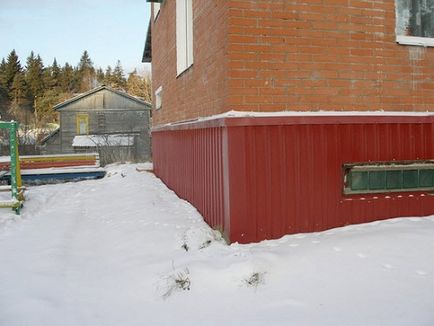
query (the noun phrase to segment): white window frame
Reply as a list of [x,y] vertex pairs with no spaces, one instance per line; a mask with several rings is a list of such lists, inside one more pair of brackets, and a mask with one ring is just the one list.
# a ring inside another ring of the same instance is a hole
[[177,76],[181,75],[186,70],[193,65],[193,11],[192,4],[193,0],[176,0],[176,41],[177,63]]
[[156,20],[160,12],[160,10],[161,4],[159,3],[152,3],[153,9],[153,13],[154,21]]
[[421,46],[426,47],[434,47],[434,38],[432,37],[425,37],[415,36],[403,35],[401,31],[400,30],[399,24],[401,19],[400,14],[398,8],[398,2],[404,0],[395,0],[396,14],[396,42],[403,45]]
[[157,110],[161,109],[162,105],[162,93],[163,89],[161,85],[160,88],[159,86],[155,92],[155,110]]

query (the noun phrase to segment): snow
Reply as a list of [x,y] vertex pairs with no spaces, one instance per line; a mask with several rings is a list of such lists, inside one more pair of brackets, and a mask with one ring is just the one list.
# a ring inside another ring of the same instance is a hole
[[152,166],[132,165],[111,165],[104,179],[27,188],[26,195],[27,200],[21,216],[16,216],[8,209],[0,209],[0,325],[16,326],[23,325],[266,325],[434,325],[434,217],[419,218],[410,217],[345,227],[318,233],[290,235],[280,239],[247,245],[226,245],[216,232],[210,229],[191,205],[180,199],[148,170]]
[[78,135],[73,138],[72,147],[87,147],[108,146],[132,146],[134,141],[134,136],[121,134],[114,135]]
[[[105,169],[101,167],[96,167],[93,165],[84,165],[82,166],[76,166],[60,168],[60,167],[47,168],[31,169],[25,169],[21,170],[21,175],[35,175],[56,174],[79,173],[96,172],[101,172],[105,171]],[[7,173],[8,176],[11,173]]]
[[430,111],[423,112],[409,111],[326,111],[320,110],[318,111],[287,111],[265,112],[243,111],[228,111],[228,112],[210,117],[210,118],[227,117],[282,117],[315,116],[433,116],[434,112]]
[[373,116],[378,117],[423,117],[434,116],[434,111],[356,111],[330,111],[326,110],[312,111],[283,111],[267,112],[245,111],[236,111],[232,110],[223,113],[194,119],[165,124],[158,127],[164,127],[178,125],[182,125],[200,122],[210,121],[218,119],[233,118],[261,118],[284,117],[340,117],[350,117],[352,116],[369,117]]

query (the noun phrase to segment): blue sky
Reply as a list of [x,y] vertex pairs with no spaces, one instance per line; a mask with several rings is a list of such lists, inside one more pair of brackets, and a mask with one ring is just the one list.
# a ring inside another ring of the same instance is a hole
[[141,63],[141,59],[149,20],[150,6],[145,0],[0,0],[0,59],[7,56],[12,49],[16,50],[23,66],[31,50],[41,55],[45,65],[51,64],[54,58],[62,65],[67,62],[73,65],[77,64],[84,50],[88,50],[95,66],[105,69],[107,65],[114,66],[119,58],[125,71],[129,72],[135,68],[142,71],[147,69],[147,65]]

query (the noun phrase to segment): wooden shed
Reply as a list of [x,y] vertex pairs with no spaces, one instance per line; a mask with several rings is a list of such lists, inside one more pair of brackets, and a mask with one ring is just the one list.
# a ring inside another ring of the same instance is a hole
[[124,92],[113,89],[107,86],[101,86],[74,97],[55,106],[54,109],[59,112],[60,127],[42,141],[44,151],[49,154],[83,152],[96,151],[100,152],[101,162],[104,164],[119,160],[134,160],[141,161],[150,159],[151,155],[150,144],[150,104],[143,101]]

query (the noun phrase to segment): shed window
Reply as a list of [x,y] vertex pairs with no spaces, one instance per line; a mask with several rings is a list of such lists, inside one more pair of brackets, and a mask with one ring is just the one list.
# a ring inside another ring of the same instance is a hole
[[375,193],[388,192],[421,191],[430,191],[434,190],[434,161],[425,161],[421,162],[401,162],[369,164],[363,164],[345,165],[344,168],[345,173],[344,178],[344,194],[351,194]]
[[176,42],[177,64],[177,74],[178,76],[190,67],[193,63],[193,17],[192,0],[176,0]]
[[396,0],[396,39],[398,43],[411,45],[434,46],[434,0]]
[[84,134],[88,134],[89,130],[89,121],[88,114],[84,114],[80,113],[82,114],[77,114],[76,119],[76,124],[77,134],[81,135]]

